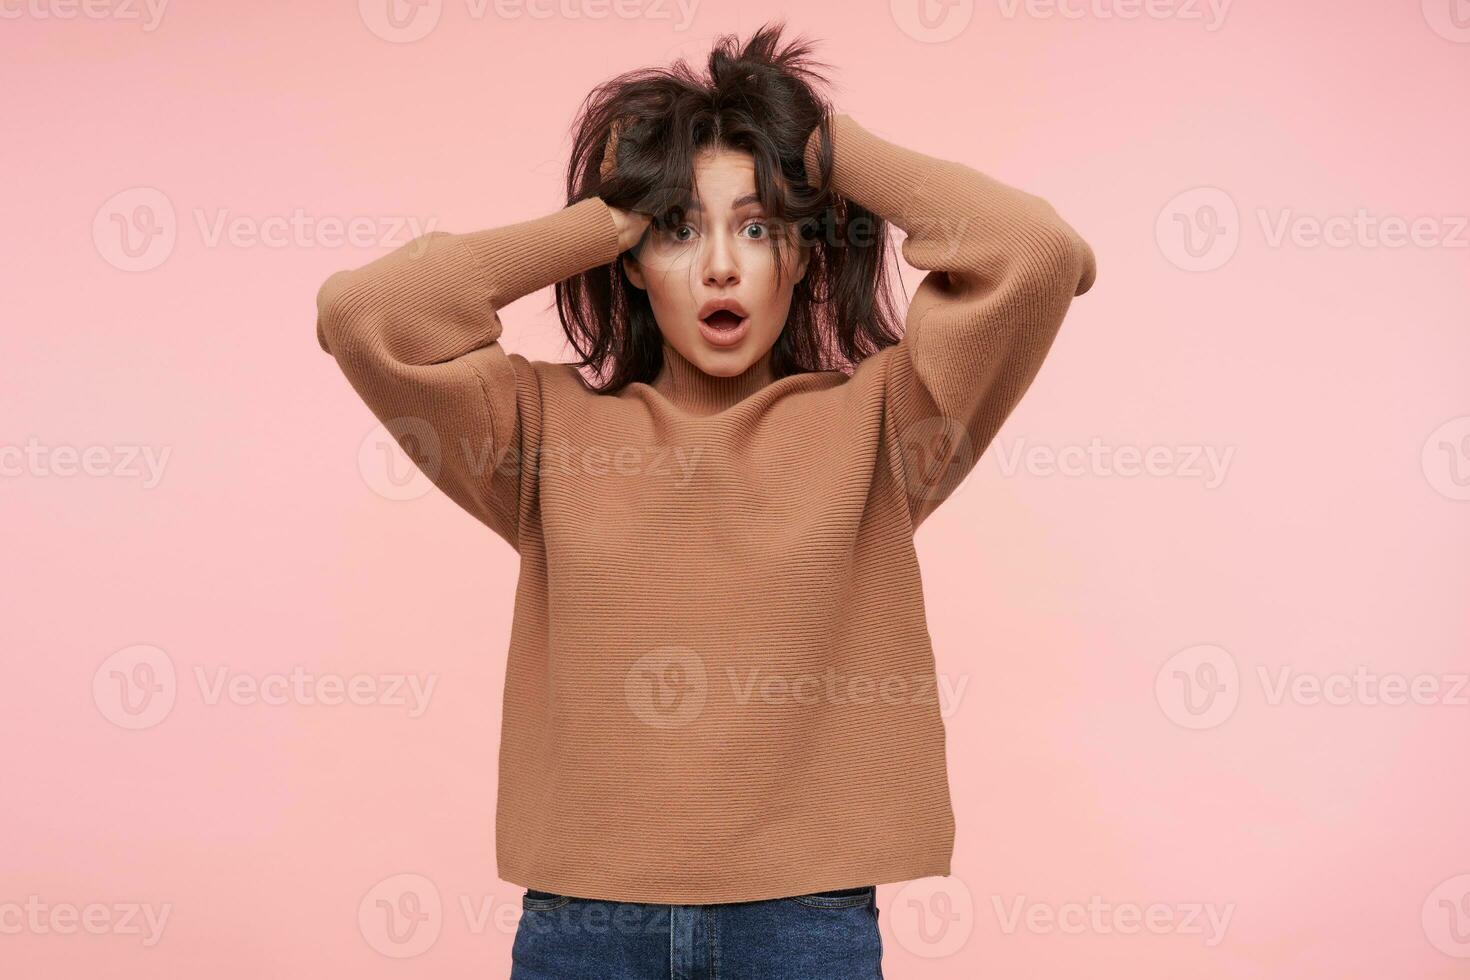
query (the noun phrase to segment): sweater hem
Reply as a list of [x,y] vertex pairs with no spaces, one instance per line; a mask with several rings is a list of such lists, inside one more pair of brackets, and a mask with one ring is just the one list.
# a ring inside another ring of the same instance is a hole
[[734,880],[701,886],[655,884],[635,869],[627,873],[589,868],[585,873],[565,874],[537,872],[522,866],[499,866],[497,875],[504,881],[524,888],[584,899],[625,903],[699,905],[759,901],[800,896],[816,892],[901,882],[951,874],[950,857],[909,860],[884,864],[860,864],[829,872],[776,870],[766,873],[754,873]]

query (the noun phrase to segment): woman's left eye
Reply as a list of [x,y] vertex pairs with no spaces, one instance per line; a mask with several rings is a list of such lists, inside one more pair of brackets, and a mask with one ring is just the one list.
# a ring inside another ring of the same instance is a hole
[[758,228],[762,230],[762,234],[756,238],[758,239],[766,237],[767,232],[765,222],[754,222],[746,226],[746,230],[753,228]]

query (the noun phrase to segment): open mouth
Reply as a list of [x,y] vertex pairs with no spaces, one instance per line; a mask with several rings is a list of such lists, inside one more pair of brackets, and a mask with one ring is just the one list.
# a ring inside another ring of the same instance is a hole
[[714,330],[723,331],[737,329],[746,319],[728,310],[717,310],[701,321]]

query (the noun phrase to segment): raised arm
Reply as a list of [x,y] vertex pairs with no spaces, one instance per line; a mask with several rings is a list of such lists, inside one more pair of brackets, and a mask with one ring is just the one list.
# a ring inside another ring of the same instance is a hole
[[513,545],[518,545],[521,460],[536,448],[524,445],[526,431],[539,432],[539,390],[527,359],[501,349],[499,309],[517,299],[575,274],[614,261],[621,249],[619,224],[609,206],[595,196],[539,218],[466,234],[430,232],[360,267],[331,274],[317,292],[317,337],[321,348],[334,356],[352,387],[397,440],[415,439],[414,464],[453,500]]
[[[1036,376],[1073,298],[1091,288],[1097,271],[1091,248],[1044,200],[995,180],[969,166],[919,153],[878,137],[843,113],[831,117],[834,192],[877,214],[907,234],[900,251],[911,266],[928,271],[917,288],[907,312],[904,340],[875,356],[886,361],[884,422],[891,465],[907,491],[914,528],[936,508],[968,474]],[[808,182],[816,186],[820,128],[807,139],[806,158]]]

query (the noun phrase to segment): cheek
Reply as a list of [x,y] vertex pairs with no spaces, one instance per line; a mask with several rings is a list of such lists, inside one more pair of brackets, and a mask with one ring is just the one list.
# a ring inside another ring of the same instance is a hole
[[696,259],[697,251],[695,245],[651,240],[645,246],[639,258],[651,275],[667,275],[679,273],[687,273]]
[[682,275],[657,272],[650,275],[646,280],[647,291],[650,304],[656,317],[663,321],[674,323],[680,321],[686,314],[692,316],[694,306],[686,277]]
[[764,319],[774,320],[777,330],[783,324],[789,311],[799,263],[794,258],[787,260],[782,276],[778,280],[775,263],[768,261],[758,266],[756,274],[750,283],[753,293],[764,298],[760,307]]
[[765,319],[769,330],[772,337],[777,336],[784,326],[790,311],[790,291],[784,288],[777,294],[772,296],[765,308]]

